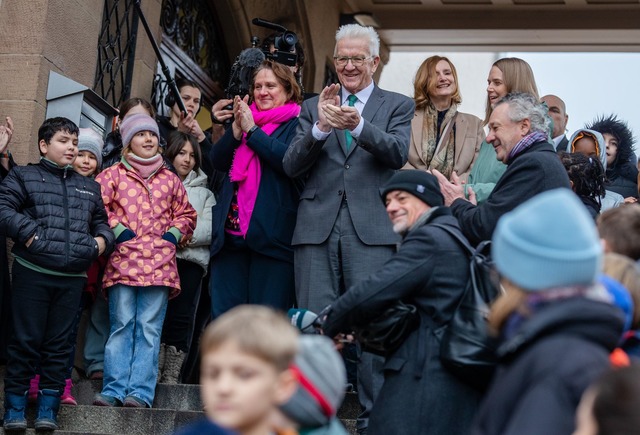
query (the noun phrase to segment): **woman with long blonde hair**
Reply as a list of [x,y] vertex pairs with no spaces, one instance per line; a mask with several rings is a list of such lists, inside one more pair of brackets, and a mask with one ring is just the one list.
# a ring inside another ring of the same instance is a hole
[[[487,97],[484,124],[487,124],[494,107],[507,94],[515,92],[523,92],[531,94],[539,101],[539,96],[532,69],[526,61],[518,58],[502,58],[492,64],[487,81]],[[506,165],[497,160],[495,151],[492,145],[483,140],[479,153],[468,177],[464,194],[468,195],[467,187],[471,187],[475,193],[477,202],[482,202],[488,198],[498,180],[506,169]]]

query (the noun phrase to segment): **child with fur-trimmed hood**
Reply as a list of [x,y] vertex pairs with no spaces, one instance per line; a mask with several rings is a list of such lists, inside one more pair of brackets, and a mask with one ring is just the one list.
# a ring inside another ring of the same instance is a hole
[[617,118],[617,115],[613,114],[598,118],[587,128],[600,132],[603,136],[606,143],[606,155],[607,159],[606,176],[608,180],[606,189],[619,193],[625,198],[626,202],[635,202],[638,197],[638,170],[635,164],[637,159],[634,153],[634,146],[635,140],[631,131],[626,122]]

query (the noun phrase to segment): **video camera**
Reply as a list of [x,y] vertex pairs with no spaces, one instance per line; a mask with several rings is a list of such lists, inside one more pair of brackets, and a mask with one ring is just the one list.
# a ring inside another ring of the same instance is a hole
[[[253,76],[253,71],[257,67],[266,59],[289,66],[296,66],[298,58],[297,53],[292,53],[298,40],[297,35],[293,32],[280,25],[258,18],[254,18],[251,22],[255,25],[275,30],[279,32],[276,36],[273,44],[275,51],[271,52],[270,47],[258,48],[259,38],[255,37],[252,38],[252,47],[242,50],[231,67],[229,82],[225,92],[225,97],[232,100],[237,94],[242,98],[249,93],[251,87]],[[233,107],[230,105],[224,108],[229,110]],[[230,124],[232,120],[226,120],[225,124]]]
[[[295,50],[295,46],[298,41],[297,35],[293,32],[280,25],[263,20],[259,18],[254,18],[252,21],[253,24],[261,27],[268,28],[282,33],[276,35],[273,45],[274,45],[275,51],[271,52],[270,47],[263,47],[262,50],[266,58],[288,66],[295,66],[297,63],[297,54],[291,52]],[[256,37],[252,42],[257,45],[259,40]]]

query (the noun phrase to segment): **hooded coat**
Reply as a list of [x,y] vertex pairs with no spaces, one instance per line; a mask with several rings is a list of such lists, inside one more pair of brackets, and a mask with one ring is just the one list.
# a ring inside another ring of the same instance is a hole
[[176,258],[176,245],[161,237],[172,228],[178,229],[181,236],[191,236],[195,227],[197,216],[196,212],[189,202],[186,191],[180,179],[164,166],[159,169],[146,180],[124,160],[119,163],[106,169],[96,177],[102,188],[102,198],[107,211],[109,226],[115,228],[121,224],[135,233],[135,237],[117,245],[105,268],[103,284],[104,289],[119,284],[136,287],[165,286],[170,289],[170,298],[179,295],[180,289]]
[[599,132],[603,134],[610,134],[616,138],[618,142],[616,157],[610,166],[606,168],[607,188],[608,189],[625,197],[633,197],[638,198],[638,177],[637,160],[633,148],[635,140],[626,122],[620,120],[614,115],[600,118],[593,122],[588,128]]
[[206,274],[208,268],[210,256],[209,249],[212,237],[212,208],[216,203],[215,197],[212,191],[207,188],[207,176],[200,168],[197,172],[193,170],[183,179],[183,184],[187,193],[189,202],[197,213],[197,223],[190,242],[186,247],[177,251],[177,258],[193,262],[201,266]]
[[616,346],[621,337],[624,322],[622,311],[611,304],[582,297],[576,297],[553,303],[541,309],[524,322],[499,349],[500,362],[497,372],[480,408],[471,435],[538,435],[565,435],[573,432],[575,411],[583,393],[589,385],[610,367],[609,354]]

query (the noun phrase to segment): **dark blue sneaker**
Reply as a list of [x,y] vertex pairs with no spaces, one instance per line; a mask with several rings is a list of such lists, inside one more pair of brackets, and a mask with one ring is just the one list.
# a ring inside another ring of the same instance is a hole
[[93,403],[94,406],[114,407],[118,407],[122,406],[122,402],[118,399],[114,397],[99,393],[95,395]]
[[124,407],[133,408],[148,408],[148,405],[141,399],[137,397],[133,396],[127,396],[124,400],[123,405]]

